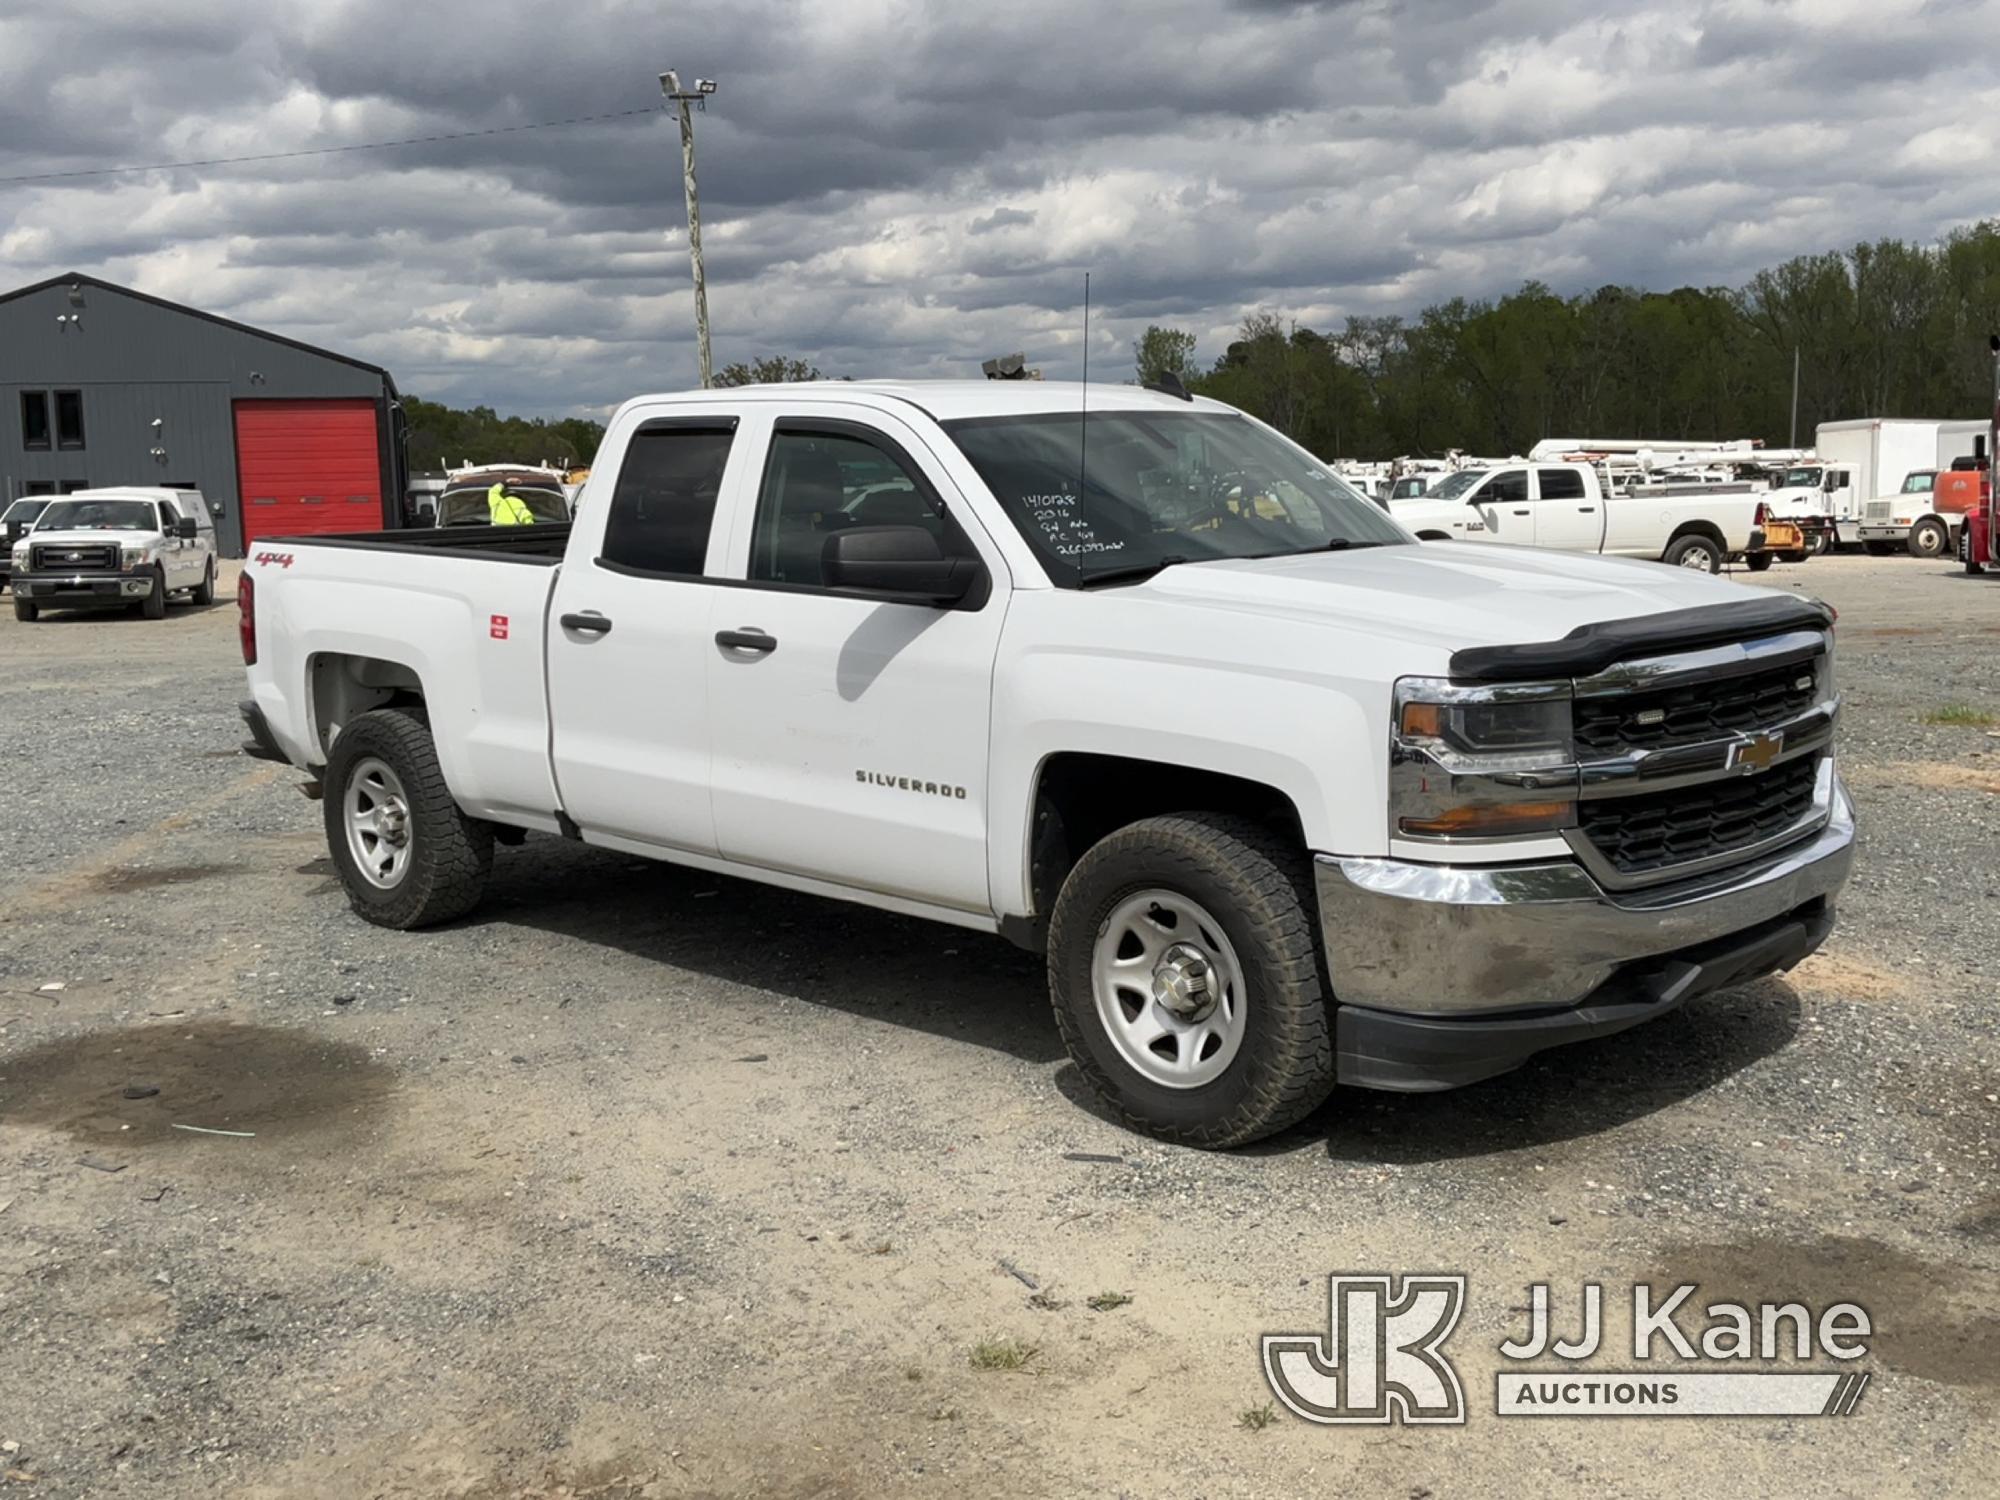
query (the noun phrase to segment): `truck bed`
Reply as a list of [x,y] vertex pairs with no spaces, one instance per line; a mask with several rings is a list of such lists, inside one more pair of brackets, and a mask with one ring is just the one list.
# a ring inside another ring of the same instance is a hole
[[254,549],[294,545],[435,555],[439,553],[488,560],[553,566],[562,560],[571,529],[570,523],[554,524],[418,528],[326,535],[259,537]]

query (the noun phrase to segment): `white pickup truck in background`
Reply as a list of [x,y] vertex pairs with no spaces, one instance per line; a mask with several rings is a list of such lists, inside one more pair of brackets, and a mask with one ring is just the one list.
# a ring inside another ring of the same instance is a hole
[[536,832],[990,932],[1044,952],[1056,1020],[1080,1075],[1131,1126],[1195,1146],[1228,1146],[1278,1131],[1314,1110],[1335,1084],[1432,1091],[1492,1076],[1549,1047],[1634,1026],[1702,992],[1789,967],[1823,942],[1852,857],[1853,819],[1835,770],[1831,618],[1823,606],[1678,570],[1539,550],[1424,546],[1305,451],[1228,406],[1124,388],[1033,383],[859,383],[751,387],[639,398],[613,417],[574,523],[260,540],[238,591],[253,743],[317,783],[331,852],[354,910],[404,929],[460,917],[477,903],[499,844]]
[[1525,463],[1463,469],[1431,483],[1419,498],[1390,500],[1393,517],[1425,540],[1478,540],[1645,559],[1716,573],[1726,561],[1760,550],[1759,506],[1764,496],[1745,487],[1703,487],[1701,491],[1604,496],[1596,469],[1585,463]]

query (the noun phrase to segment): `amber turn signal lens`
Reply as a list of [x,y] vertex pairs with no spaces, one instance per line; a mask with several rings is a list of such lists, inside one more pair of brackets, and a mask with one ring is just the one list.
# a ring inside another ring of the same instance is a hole
[[1569,801],[1548,801],[1459,807],[1433,818],[1419,819],[1405,818],[1400,821],[1401,832],[1417,836],[1450,837],[1491,836],[1550,831],[1567,825],[1573,817],[1575,804]]
[[1441,704],[1411,702],[1403,705],[1401,731],[1404,736],[1440,739],[1444,736],[1444,708]]

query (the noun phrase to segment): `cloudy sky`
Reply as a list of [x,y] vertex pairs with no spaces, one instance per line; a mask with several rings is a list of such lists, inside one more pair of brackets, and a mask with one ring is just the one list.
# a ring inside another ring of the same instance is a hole
[[[0,177],[343,145],[659,106],[656,73],[669,66],[722,85],[697,128],[716,360],[801,353],[835,375],[975,375],[981,357],[1020,348],[1055,376],[1079,369],[1081,276],[1093,272],[1092,375],[1127,376],[1133,337],[1155,320],[1193,329],[1211,359],[1246,312],[1262,308],[1312,324],[1504,291],[1533,276],[1556,286],[1730,284],[1785,256],[1886,235],[1923,239],[2000,210],[2000,0],[1168,0],[269,0],[0,0]],[[677,133],[669,115],[654,112],[616,121],[318,158],[0,186],[0,284],[79,269],[380,362],[418,395],[539,414],[593,413],[636,391],[691,384],[695,367]]]

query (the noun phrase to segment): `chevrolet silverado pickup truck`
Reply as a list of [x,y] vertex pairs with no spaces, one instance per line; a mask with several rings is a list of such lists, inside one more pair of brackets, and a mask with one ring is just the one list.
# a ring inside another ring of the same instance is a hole
[[1651,486],[1625,495],[1605,496],[1596,470],[1589,463],[1520,463],[1463,469],[1431,483],[1420,497],[1390,501],[1393,515],[1423,540],[1476,540],[1653,560],[1714,573],[1730,558],[1762,555],[1761,495],[1744,486]]
[[1080,1075],[1130,1126],[1197,1147],[1245,1143],[1301,1120],[1336,1086],[1441,1090],[1504,1072],[1545,1049],[1642,1023],[1706,991],[1790,968],[1825,940],[1851,859],[1854,822],[1834,766],[1833,618],[1823,606],[1678,569],[1534,549],[1427,546],[1275,431],[1220,403],[1123,386],[866,382],[755,387],[637,398],[615,414],[573,523],[259,540],[238,591],[252,749],[305,771],[352,909],[374,923],[410,929],[470,912],[502,845],[534,832],[986,931],[1044,953],[1055,1020]]

